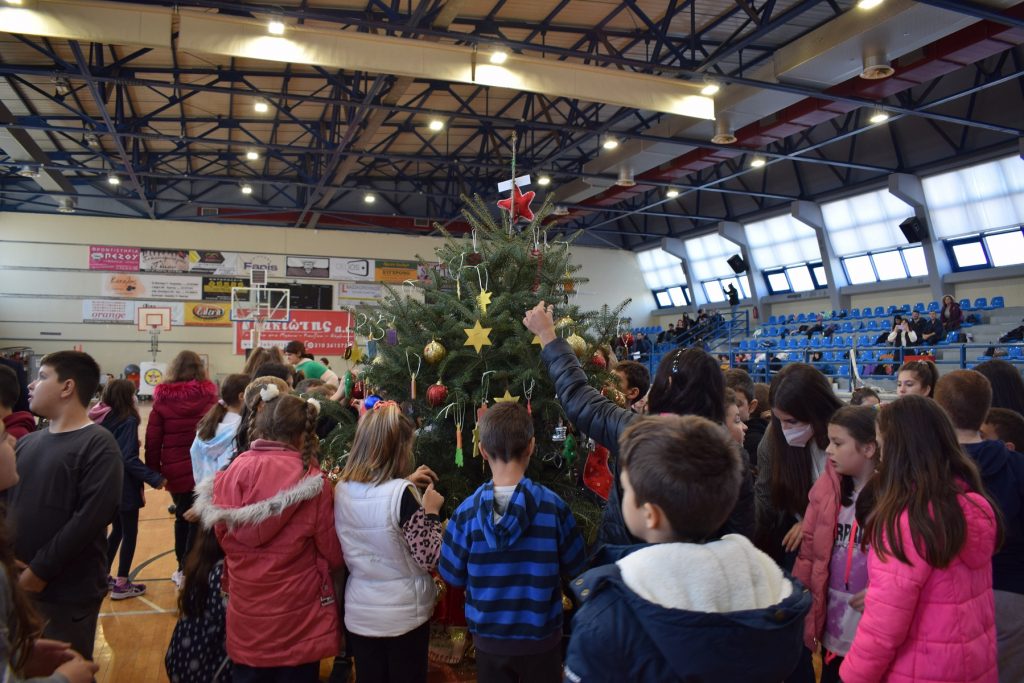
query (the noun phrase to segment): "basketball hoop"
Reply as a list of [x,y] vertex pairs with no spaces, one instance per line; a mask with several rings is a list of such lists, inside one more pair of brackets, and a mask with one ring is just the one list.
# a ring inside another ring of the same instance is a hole
[[266,324],[290,321],[290,290],[283,288],[271,288],[254,283],[252,287],[233,287],[231,291],[231,321],[236,322],[252,323],[248,342],[242,341],[242,348],[256,349],[260,347],[262,334]]
[[162,331],[170,331],[172,326],[172,309],[168,307],[138,307],[135,312],[135,322],[139,332],[148,332],[150,337],[150,352],[155,363],[159,350],[159,336]]

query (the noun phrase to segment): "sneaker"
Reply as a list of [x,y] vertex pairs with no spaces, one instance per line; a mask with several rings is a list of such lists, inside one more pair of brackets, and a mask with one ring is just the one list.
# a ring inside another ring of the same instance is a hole
[[142,596],[146,591],[146,586],[143,584],[132,583],[129,581],[122,583],[118,582],[114,586],[111,592],[111,600],[122,600]]
[[107,580],[107,592],[111,592],[116,584],[116,579],[108,575]]
[[178,590],[180,590],[182,586],[183,582],[183,574],[181,570],[176,570],[171,577],[172,582],[173,582]]

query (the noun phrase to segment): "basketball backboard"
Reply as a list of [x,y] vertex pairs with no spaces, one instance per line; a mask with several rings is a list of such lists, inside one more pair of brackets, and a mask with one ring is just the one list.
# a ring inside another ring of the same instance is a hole
[[170,331],[172,326],[172,309],[169,307],[137,307],[135,313],[135,322],[137,326],[137,330],[147,332]]
[[231,321],[236,322],[255,322],[261,324],[269,322],[290,322],[290,290],[282,288],[254,287],[234,287],[231,291]]

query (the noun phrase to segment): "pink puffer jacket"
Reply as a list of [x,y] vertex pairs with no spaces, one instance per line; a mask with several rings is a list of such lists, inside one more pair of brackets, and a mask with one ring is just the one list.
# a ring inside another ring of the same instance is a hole
[[802,524],[802,541],[792,574],[810,590],[813,600],[812,607],[804,622],[804,643],[812,652],[818,650],[826,619],[830,563],[836,535],[836,525],[841,504],[840,477],[830,460],[826,460],[826,469],[809,491],[809,502]]
[[870,582],[864,611],[852,647],[839,670],[844,683],[863,683],[885,681],[891,683],[996,683],[998,679],[996,659],[996,638],[992,581],[992,556],[995,548],[996,526],[992,508],[983,497],[974,492],[958,496],[967,523],[966,542],[959,555],[943,570],[927,564],[912,544],[907,513],[902,514],[899,526],[904,548],[910,564],[905,564],[890,555],[882,562],[872,547],[869,553]]

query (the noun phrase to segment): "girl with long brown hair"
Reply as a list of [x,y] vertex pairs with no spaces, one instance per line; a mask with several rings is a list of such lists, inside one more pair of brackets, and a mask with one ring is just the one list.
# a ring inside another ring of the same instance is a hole
[[910,395],[883,406],[879,411],[877,437],[882,453],[874,508],[867,520],[865,536],[870,545],[868,568],[871,579],[864,610],[853,644],[839,671],[844,682],[893,681],[997,682],[995,614],[992,583],[992,556],[1002,541],[1002,523],[996,508],[983,487],[978,469],[959,445],[953,426],[941,407],[931,399]]
[[241,420],[244,393],[251,378],[245,374],[231,374],[222,381],[220,389],[220,398],[198,424],[195,438],[190,449],[194,481],[198,483],[213,475],[220,469],[227,465],[235,453],[234,447]]

